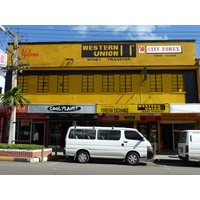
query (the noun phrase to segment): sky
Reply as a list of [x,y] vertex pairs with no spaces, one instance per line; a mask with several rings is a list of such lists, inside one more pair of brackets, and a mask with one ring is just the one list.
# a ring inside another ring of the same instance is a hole
[[[200,59],[200,25],[7,25],[1,24],[6,30],[18,35],[20,42],[32,42],[71,41],[98,41],[121,40],[155,40],[188,39],[192,39],[196,40],[196,57]],[[8,35],[3,32],[0,32],[0,49],[6,52],[7,43],[13,41]]]

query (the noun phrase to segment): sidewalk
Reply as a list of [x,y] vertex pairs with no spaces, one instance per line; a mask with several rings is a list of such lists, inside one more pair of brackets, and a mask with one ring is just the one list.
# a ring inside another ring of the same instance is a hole
[[[152,159],[146,161],[149,162],[172,162],[181,161],[176,153],[177,152],[157,152]],[[34,158],[28,158],[10,157],[0,157],[0,161],[7,161],[24,162],[40,162],[40,159]],[[57,149],[55,153],[55,149],[53,149],[52,156],[49,157],[48,160],[46,158],[44,161],[53,160],[60,161],[58,160],[65,159],[65,157],[62,149]]]

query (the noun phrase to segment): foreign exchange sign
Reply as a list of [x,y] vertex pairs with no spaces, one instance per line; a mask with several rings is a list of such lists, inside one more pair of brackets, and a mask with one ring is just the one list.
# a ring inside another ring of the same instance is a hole
[[167,104],[142,104],[124,105],[117,105],[113,104],[115,105],[97,105],[97,113],[108,114],[122,114],[139,113],[169,113],[169,105]]

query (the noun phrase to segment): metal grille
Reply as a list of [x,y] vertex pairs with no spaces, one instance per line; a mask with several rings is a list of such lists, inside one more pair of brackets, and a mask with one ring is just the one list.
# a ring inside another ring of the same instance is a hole
[[18,76],[18,86],[20,86],[21,90],[20,92],[23,93],[28,93],[28,76]]
[[68,93],[69,91],[69,76],[68,75],[64,75],[62,76],[58,76],[57,79],[57,92],[60,93]]
[[132,92],[132,76],[130,75],[120,75],[120,80],[119,81],[120,87],[119,85],[120,91],[121,92]]
[[172,92],[183,92],[184,90],[184,78],[182,74],[172,74]]
[[102,78],[102,92],[114,92],[114,75],[103,75]]
[[163,92],[162,79],[162,75],[160,74],[153,74],[151,75],[150,76],[150,92]]
[[38,87],[37,92],[40,93],[48,93],[49,91],[49,76],[38,76]]
[[82,78],[82,92],[87,92],[85,93],[94,92],[94,76],[92,75],[83,75]]

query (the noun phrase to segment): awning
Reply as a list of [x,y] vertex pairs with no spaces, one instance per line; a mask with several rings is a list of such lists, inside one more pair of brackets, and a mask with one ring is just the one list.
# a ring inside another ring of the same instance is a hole
[[200,113],[200,104],[194,103],[188,103],[184,104],[170,104],[170,113]]

